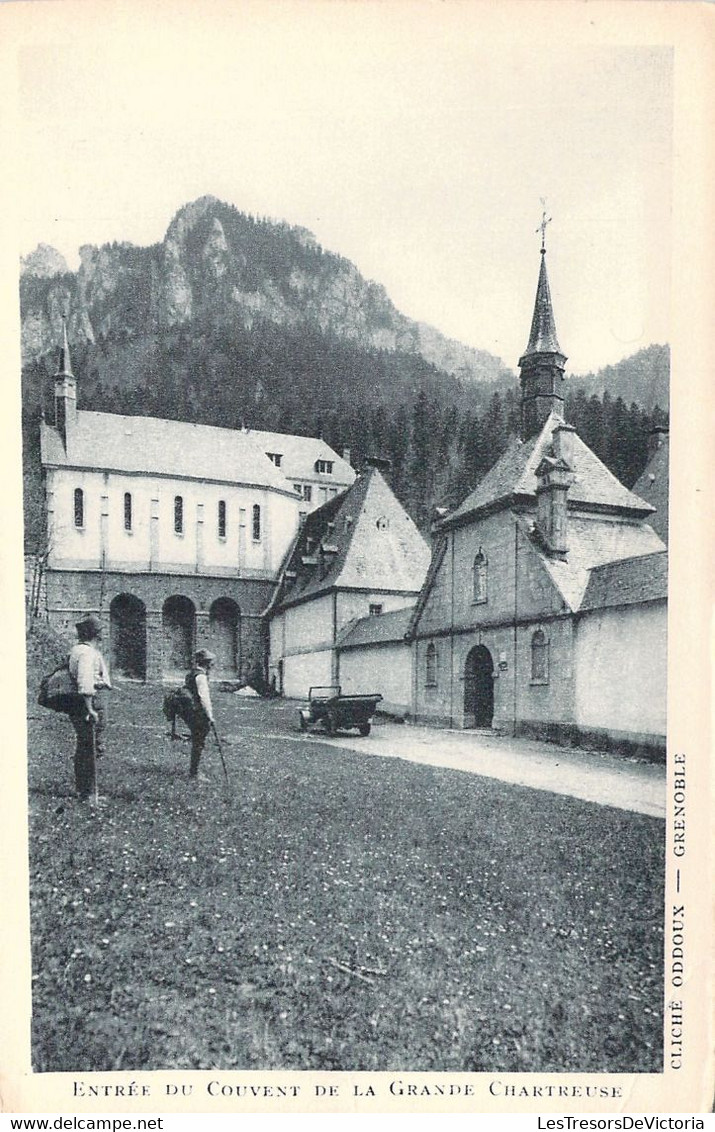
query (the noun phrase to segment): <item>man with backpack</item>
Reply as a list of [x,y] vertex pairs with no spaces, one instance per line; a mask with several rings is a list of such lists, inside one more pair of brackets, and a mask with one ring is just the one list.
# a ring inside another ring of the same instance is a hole
[[77,694],[69,715],[76,734],[76,747],[74,763],[76,788],[80,802],[96,795],[96,770],[95,759],[104,754],[104,739],[107,719],[106,704],[106,690],[111,688],[108,668],[98,646],[102,633],[102,623],[92,614],[75,625],[78,642],[70,651],[68,662],[69,672],[76,685]]
[[210,671],[215,662],[215,654],[205,649],[199,649],[195,655],[195,664],[186,676],[184,686],[165,696],[163,711],[172,726],[171,739],[178,738],[176,731],[176,718],[182,719],[191,732],[191,751],[189,777],[194,780],[199,778],[199,765],[207,737],[214,723],[213,711],[209,686]]

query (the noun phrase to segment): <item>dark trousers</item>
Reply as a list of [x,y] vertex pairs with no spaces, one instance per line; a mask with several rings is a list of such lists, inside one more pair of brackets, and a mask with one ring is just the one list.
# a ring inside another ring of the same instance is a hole
[[80,799],[87,799],[96,789],[96,768],[95,759],[104,753],[104,741],[107,721],[106,702],[106,694],[99,692],[93,698],[93,706],[99,717],[96,723],[86,719],[86,709],[83,702],[69,715],[76,734],[76,747],[74,759],[75,784]]
[[198,773],[199,764],[208,734],[211,726],[207,717],[201,710],[196,710],[191,725],[191,737],[192,741],[191,748],[190,770],[189,773],[190,777],[196,777]]

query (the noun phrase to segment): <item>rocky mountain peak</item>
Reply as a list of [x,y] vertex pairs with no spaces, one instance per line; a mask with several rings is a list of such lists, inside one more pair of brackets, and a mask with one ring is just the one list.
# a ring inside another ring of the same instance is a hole
[[69,273],[69,269],[66,261],[60,252],[49,244],[39,243],[35,249],[21,260],[21,270],[23,274],[43,278],[51,278],[57,275]]

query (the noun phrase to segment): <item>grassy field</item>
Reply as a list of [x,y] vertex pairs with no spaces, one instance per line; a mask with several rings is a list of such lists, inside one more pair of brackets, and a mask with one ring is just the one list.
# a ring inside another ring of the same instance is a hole
[[108,756],[99,763],[105,807],[94,811],[75,802],[72,784],[73,731],[67,721],[30,704],[29,734],[33,977],[33,1064],[37,1071],[199,1068],[502,1071],[659,1071],[662,1063],[663,823],[653,819],[451,771],[338,750],[297,735],[295,707],[215,693],[216,712],[232,774],[232,793],[227,795],[211,739],[203,762],[212,779],[198,786],[187,782],[188,744],[167,741],[160,690],[127,685],[113,696]]

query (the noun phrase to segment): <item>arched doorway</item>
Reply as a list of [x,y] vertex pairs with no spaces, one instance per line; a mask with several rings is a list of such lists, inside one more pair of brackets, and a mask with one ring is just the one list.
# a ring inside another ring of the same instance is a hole
[[192,667],[194,652],[195,630],[195,609],[191,600],[183,596],[171,596],[164,604],[162,614],[163,644],[163,667],[166,672],[184,671]]
[[146,609],[144,603],[133,595],[125,593],[115,597],[110,604],[110,640],[111,674],[120,678],[144,680],[146,676]]
[[228,598],[219,598],[211,606],[209,616],[210,647],[217,657],[216,668],[218,673],[227,676],[235,676],[241,669],[241,634],[240,609],[234,601]]
[[479,645],[471,649],[466,659],[464,678],[464,727],[491,728],[494,710],[494,685],[493,676],[494,666],[491,654],[485,646]]

